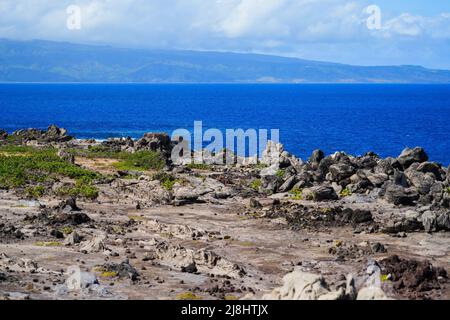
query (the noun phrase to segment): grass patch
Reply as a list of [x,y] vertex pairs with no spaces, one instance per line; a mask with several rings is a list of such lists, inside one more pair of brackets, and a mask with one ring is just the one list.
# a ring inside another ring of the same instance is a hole
[[45,190],[44,186],[30,186],[25,189],[25,193],[28,198],[37,199],[41,197],[45,194]]
[[289,192],[292,196],[292,199],[295,200],[303,200],[303,189],[296,187]]
[[65,187],[58,189],[57,193],[61,195],[66,195],[74,197],[81,197],[92,200],[96,199],[99,195],[99,191],[95,186],[92,179],[88,177],[84,177],[76,180],[74,187]]
[[348,188],[346,188],[344,189],[340,192],[341,197],[347,197],[353,194],[351,192]]
[[[29,148],[31,147],[6,146],[4,150],[8,150],[8,152],[4,151],[0,155],[0,189],[7,189],[22,187],[30,187],[40,183],[53,182],[57,180],[61,177],[65,177],[73,179],[88,179],[91,181],[96,178],[101,177],[97,173],[77,166],[66,162],[56,155],[56,150],[52,148],[43,149]],[[31,195],[41,193],[41,188],[29,189]],[[10,154],[5,155],[5,152]]]
[[62,243],[60,242],[55,241],[49,242],[47,242],[39,241],[35,243],[35,246],[44,247],[57,247],[62,246]]
[[113,165],[118,169],[130,171],[161,170],[165,164],[159,152],[147,151],[141,151],[134,153],[127,153],[121,152],[119,159],[123,160]]
[[187,168],[191,169],[202,170],[211,170],[211,166],[207,164],[198,164],[192,163],[187,165]]
[[258,191],[262,185],[262,181],[259,179],[257,179],[251,182],[253,183],[250,184],[250,188],[251,188],[256,191]]
[[101,273],[101,277],[110,278],[117,277],[118,275],[118,273],[114,271],[104,271]]
[[446,191],[446,193],[450,194],[450,187],[447,187],[445,191]]
[[65,227],[61,229],[63,230],[61,230],[65,235],[69,235],[73,233],[73,228],[68,226]]
[[168,191],[171,191],[176,183],[179,182],[173,175],[163,172],[159,172],[154,175],[153,176],[153,180],[157,180],[161,182],[161,186]]
[[176,299],[179,300],[202,300],[202,297],[196,295],[191,292],[184,292],[186,293],[181,293],[176,296]]
[[277,177],[281,179],[284,178],[284,177],[286,173],[284,170],[278,170],[276,174]]

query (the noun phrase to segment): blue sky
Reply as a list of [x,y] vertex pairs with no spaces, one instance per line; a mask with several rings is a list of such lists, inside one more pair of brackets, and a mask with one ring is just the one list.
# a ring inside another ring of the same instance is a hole
[[[309,59],[365,65],[386,65],[413,64],[436,68],[450,69],[450,1],[446,0],[248,0],[0,0],[0,38],[21,39],[40,39],[98,44],[110,44],[127,47],[230,51],[274,54]],[[68,5],[78,5],[81,10],[81,30],[69,30],[66,26]],[[368,5],[376,5],[380,8],[381,18],[380,29],[367,29],[369,15],[364,11]]]

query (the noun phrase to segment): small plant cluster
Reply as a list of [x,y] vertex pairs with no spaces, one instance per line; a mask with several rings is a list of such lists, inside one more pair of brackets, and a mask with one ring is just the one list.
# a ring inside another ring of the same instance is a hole
[[207,164],[200,164],[191,163],[186,166],[190,169],[199,170],[210,170],[211,168],[211,166]]
[[340,192],[341,197],[347,197],[353,194],[351,192],[348,188],[346,188],[344,189]]
[[153,176],[153,180],[157,180],[160,181],[162,187],[168,191],[170,191],[172,190],[174,186],[178,181],[173,175],[163,172],[158,172]]
[[292,199],[295,200],[303,200],[303,189],[296,187],[289,192],[292,196]]
[[131,153],[121,152],[119,159],[123,160],[114,165],[117,169],[122,170],[127,170],[131,171],[136,170],[136,171],[155,170],[160,170],[164,168],[165,163],[161,156],[159,152],[147,151],[140,151],[135,153]]
[[262,185],[262,181],[259,179],[255,179],[255,181],[254,179],[250,185],[250,188],[256,191],[258,191]]
[[62,195],[66,195],[74,197],[81,197],[92,200],[97,198],[99,194],[97,187],[93,184],[93,180],[89,178],[85,177],[84,178],[80,178],[76,180],[75,185],[70,187],[63,187],[57,190],[58,194]]

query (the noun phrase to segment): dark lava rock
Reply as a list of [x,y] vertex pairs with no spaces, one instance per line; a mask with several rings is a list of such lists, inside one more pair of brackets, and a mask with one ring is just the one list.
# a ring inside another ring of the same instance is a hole
[[136,269],[132,266],[131,266],[127,260],[119,264],[115,263],[107,263],[105,264],[101,267],[102,271],[107,272],[112,272],[116,273],[119,278],[128,278],[134,281],[138,280],[139,276],[140,276]]
[[389,274],[393,277],[391,279],[394,284],[394,289],[412,298],[422,298],[424,297],[423,293],[432,290],[441,288],[441,284],[448,281],[447,272],[442,268],[437,268],[427,261],[420,261],[403,259],[395,255],[385,259],[379,262],[382,270],[383,274]]
[[64,238],[64,234],[60,231],[55,229],[51,231],[50,235],[58,239],[62,239]]
[[339,182],[350,177],[355,173],[355,169],[352,165],[345,163],[339,163],[332,165],[329,167],[329,171],[331,174],[332,181]]
[[6,140],[8,136],[8,134],[5,130],[1,130],[0,128],[0,141],[2,140]]
[[325,155],[323,151],[318,149],[318,150],[313,151],[313,152],[310,158],[309,157],[309,162],[315,164],[319,164],[325,157]]
[[416,190],[412,188],[405,188],[399,185],[393,184],[388,184],[384,192],[384,197],[387,201],[396,205],[414,206],[416,202],[420,197]]
[[73,225],[75,226],[91,222],[92,221],[90,217],[87,214],[78,212],[76,213],[61,213],[54,216],[51,220],[50,224],[58,224]]
[[24,129],[16,131],[11,135],[19,141],[24,142],[32,141],[47,142],[65,142],[75,139],[71,136],[67,135],[67,130],[58,127],[54,125],[50,125],[47,130],[31,129]]
[[60,202],[54,209],[55,210],[62,213],[68,213],[74,211],[80,211],[76,203],[76,198],[72,197],[71,197]]
[[195,263],[192,263],[186,266],[182,266],[181,268],[181,271],[187,273],[196,273],[198,271]]
[[428,156],[424,150],[423,148],[417,147],[413,149],[407,148],[406,148],[397,159],[401,166],[405,169],[406,169],[411,165],[414,163],[422,163],[428,161]]
[[304,189],[303,192],[304,197],[308,200],[319,201],[334,200],[338,200],[339,198],[334,189],[330,186],[315,186],[317,187],[313,187],[306,189]]
[[9,224],[7,225],[3,223],[0,223],[0,242],[3,238],[3,240],[7,239],[12,240],[17,239],[22,240],[26,237],[25,236],[22,232],[13,225]]
[[354,210],[347,208],[342,211],[341,216],[341,220],[345,222],[356,223],[356,224],[368,222],[372,222],[373,218],[371,212],[367,210],[362,210],[358,209]]

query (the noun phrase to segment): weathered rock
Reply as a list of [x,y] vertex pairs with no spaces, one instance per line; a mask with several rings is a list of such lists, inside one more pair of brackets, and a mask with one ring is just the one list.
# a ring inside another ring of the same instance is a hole
[[426,232],[435,232],[443,230],[445,231],[449,231],[450,229],[450,212],[441,212],[427,211],[422,214],[422,215],[419,220],[421,221],[424,227]]
[[428,161],[428,156],[424,150],[423,148],[417,147],[413,149],[407,148],[403,151],[397,159],[404,169],[406,169],[414,163],[420,163]]
[[367,178],[373,186],[377,187],[381,187],[389,178],[389,177],[387,174],[383,173],[369,173],[368,175],[367,173]]
[[284,151],[284,148],[282,144],[276,143],[272,141],[268,141],[266,147],[266,148],[263,152],[261,160],[261,163],[270,166],[275,165],[279,167],[281,158]]
[[324,278],[320,275],[311,274],[297,270],[286,275],[283,279],[283,286],[274,290],[269,294],[263,295],[263,300],[341,300],[345,295],[345,290],[341,288],[341,289],[335,292],[330,291]]
[[389,202],[395,205],[399,205],[414,206],[416,201],[419,199],[419,195],[415,189],[411,188],[403,188],[402,186],[394,184],[387,184],[384,194],[384,198]]
[[317,186],[315,187],[307,188],[303,190],[303,195],[305,199],[310,200],[316,201],[337,200],[339,198],[334,189],[330,186]]
[[369,222],[373,221],[372,213],[370,211],[357,209],[354,210],[350,208],[347,208],[342,211],[341,216],[341,220],[345,222],[349,222],[358,224],[361,223]]
[[108,237],[104,234],[95,234],[91,239],[91,240],[83,242],[80,251],[89,253],[104,252],[108,252],[109,250],[106,245],[105,242],[107,238]]
[[54,125],[50,125],[46,131],[37,129],[17,130],[11,135],[18,140],[25,143],[31,141],[48,142],[46,143],[55,142],[65,142],[75,139],[71,136],[67,136],[67,130],[58,127]]
[[8,138],[8,134],[5,130],[1,130],[0,128],[0,141],[5,140]]
[[82,272],[79,267],[70,267],[67,272],[69,275],[65,283],[67,287],[70,291],[77,291],[81,290],[88,289],[94,285],[99,284],[98,280],[94,274],[86,272]]
[[234,278],[241,278],[246,274],[245,270],[240,266],[225,259],[211,251],[203,249],[197,250],[189,249],[178,245],[174,246],[164,241],[159,241],[155,239],[152,248],[157,259],[159,259],[161,264],[168,265],[172,267],[179,268],[180,271],[187,270],[186,268],[193,268],[193,265],[200,272],[208,274],[212,274],[222,276],[226,276]]
[[313,152],[310,158],[309,157],[309,161],[311,164],[315,164],[318,165],[325,157],[325,155],[323,151],[319,149],[314,151]]
[[71,153],[63,149],[59,149],[57,153],[58,157],[59,157],[64,161],[70,164],[74,164],[75,162],[75,156]]
[[292,176],[286,180],[280,187],[278,191],[281,192],[286,192],[292,189],[297,182],[297,180],[295,176]]
[[446,173],[442,168],[440,164],[433,162],[425,162],[418,165],[417,170],[418,171],[424,173],[432,173],[436,179],[440,181],[444,181],[446,176]]
[[331,181],[339,182],[345,179],[349,178],[355,173],[355,169],[352,165],[345,163],[338,163],[333,165],[332,164],[329,168],[329,172],[331,173]]
[[145,150],[158,152],[162,153],[160,154],[167,159],[171,156],[171,153],[173,146],[172,142],[169,136],[165,133],[146,133],[142,138],[135,142],[135,149],[138,151]]
[[132,266],[130,264],[128,260],[119,264],[110,262],[105,264],[101,266],[101,270],[104,272],[110,272],[114,273],[117,277],[122,278],[128,278],[133,281],[134,281],[138,280],[139,276],[140,276],[136,269]]
[[271,194],[276,193],[281,185],[282,181],[281,180],[278,176],[274,175],[272,176],[263,176],[261,180],[261,190],[264,192]]
[[75,231],[71,232],[66,238],[64,242],[64,244],[70,246],[70,245],[74,245],[79,243],[82,241],[82,237]]

